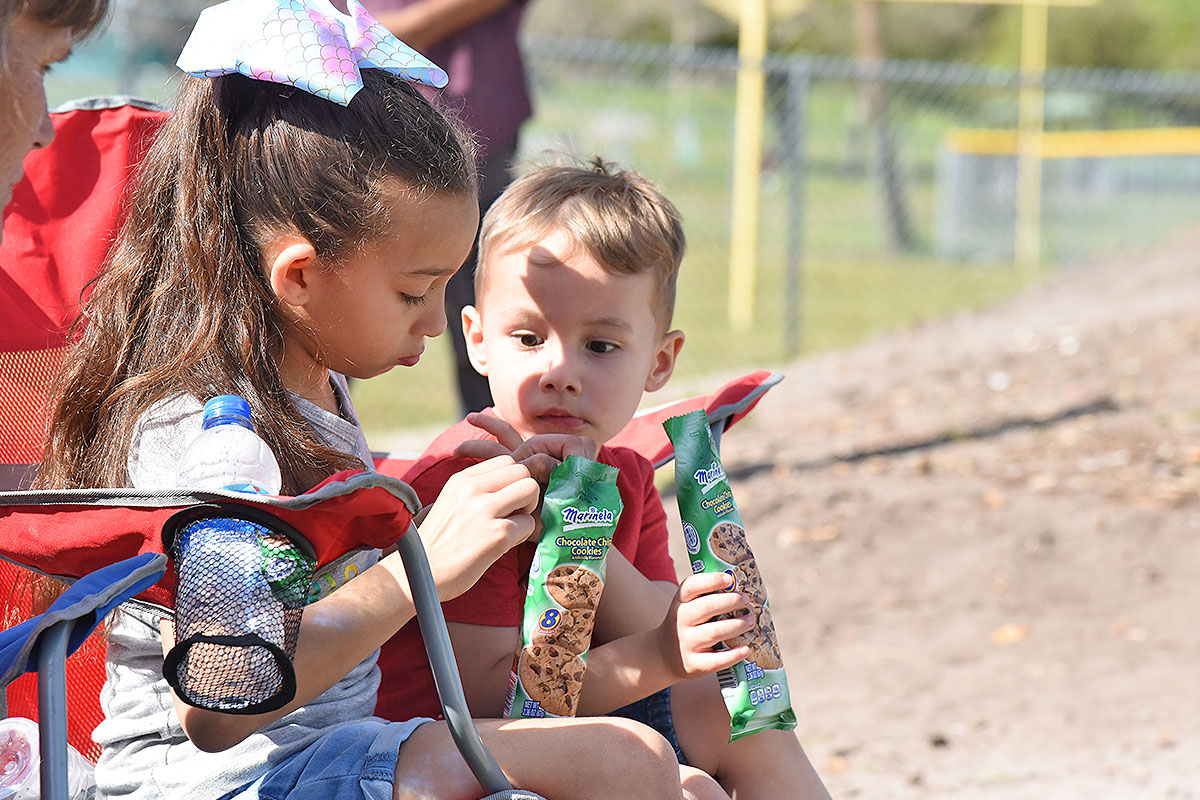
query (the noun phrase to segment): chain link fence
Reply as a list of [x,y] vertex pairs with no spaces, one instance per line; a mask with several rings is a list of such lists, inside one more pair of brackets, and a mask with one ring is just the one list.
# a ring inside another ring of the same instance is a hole
[[[679,284],[676,324],[689,336],[676,373],[683,376],[779,364],[802,353],[838,347],[928,318],[992,304],[1043,275],[1122,254],[1136,270],[1139,250],[1159,245],[1200,222],[1200,74],[1062,70],[1024,81],[1018,69],[941,63],[854,60],[800,55],[770,55],[763,63],[766,84],[752,318],[749,327],[731,325],[729,310],[735,89],[739,58],[733,50],[528,35],[524,40],[536,112],[524,129],[518,172],[540,163],[598,155],[643,172],[661,185],[683,213],[690,246]],[[171,63],[195,12],[187,3],[147,15],[143,3],[123,2],[109,34],[56,73],[58,98],[123,90],[169,103],[173,88]],[[1041,259],[1031,270],[1014,263],[1018,179],[1018,97],[1023,86],[1045,91],[1045,119],[1038,232]],[[452,420],[456,412],[449,366],[421,364],[422,373],[385,390],[380,414],[402,407],[405,419],[433,423]]]
[[[875,62],[797,55],[766,58],[766,129],[759,184],[761,217],[757,238],[754,322],[747,331],[728,323],[731,199],[737,57],[736,52],[591,40],[529,37],[526,42],[537,105],[521,149],[528,162],[543,161],[564,149],[581,156],[600,154],[649,174],[676,201],[684,215],[691,246],[680,284],[679,322],[690,337],[682,369],[769,363],[806,351],[841,346],[894,327],[996,301],[1041,275],[1125,253],[1136,270],[1138,249],[1155,246],[1200,222],[1200,128],[1200,75],[1052,70],[1040,81],[1024,80],[1017,69],[939,63]],[[1018,96],[1023,86],[1045,91],[1039,263],[1030,271],[1014,264],[1018,167]]]

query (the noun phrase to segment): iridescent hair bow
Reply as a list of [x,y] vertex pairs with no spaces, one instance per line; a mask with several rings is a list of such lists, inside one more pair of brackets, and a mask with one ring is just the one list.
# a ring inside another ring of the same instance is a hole
[[251,78],[289,85],[345,106],[363,86],[361,68],[379,68],[408,80],[440,88],[448,83],[446,73],[393,35],[355,0],[347,0],[348,14],[339,11],[327,0],[229,0],[202,11],[176,65],[196,77],[215,77],[236,72]]

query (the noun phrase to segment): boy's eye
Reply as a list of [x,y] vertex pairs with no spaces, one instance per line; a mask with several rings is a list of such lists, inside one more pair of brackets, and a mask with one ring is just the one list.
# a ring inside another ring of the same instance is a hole
[[522,347],[531,348],[539,346],[542,342],[541,337],[535,334],[527,332],[514,334],[514,337]]
[[424,305],[426,301],[425,295],[419,296],[413,296],[406,293],[401,293],[401,298],[404,303],[410,306],[417,306]]
[[587,343],[586,347],[590,352],[603,355],[608,353],[617,348],[616,344],[611,342],[592,340]]

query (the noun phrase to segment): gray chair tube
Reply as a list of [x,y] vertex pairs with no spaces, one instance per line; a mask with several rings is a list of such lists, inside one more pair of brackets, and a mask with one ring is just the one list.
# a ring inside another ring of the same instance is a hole
[[67,744],[67,708],[65,667],[69,635],[76,620],[64,620],[53,625],[42,634],[38,658],[38,697],[41,797],[45,800],[66,800],[69,796]]
[[415,525],[411,525],[397,545],[411,587],[417,616],[442,708],[453,739],[467,764],[487,792],[496,793],[513,790],[511,784],[481,740],[469,713],[445,621],[428,561]]

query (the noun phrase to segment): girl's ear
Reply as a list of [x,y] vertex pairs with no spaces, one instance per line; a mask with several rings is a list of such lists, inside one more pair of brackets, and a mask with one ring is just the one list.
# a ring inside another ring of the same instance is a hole
[[284,302],[293,306],[302,306],[308,301],[319,264],[313,245],[304,237],[287,236],[276,239],[264,252],[268,271],[268,279],[274,293]]
[[683,345],[685,337],[683,332],[679,330],[668,331],[663,337],[655,356],[654,362],[645,382],[644,390],[648,392],[656,391],[664,386],[672,375],[678,355]]
[[487,376],[487,362],[485,349],[483,345],[483,331],[480,311],[473,304],[462,307],[461,320],[467,353],[471,364],[480,375]]

